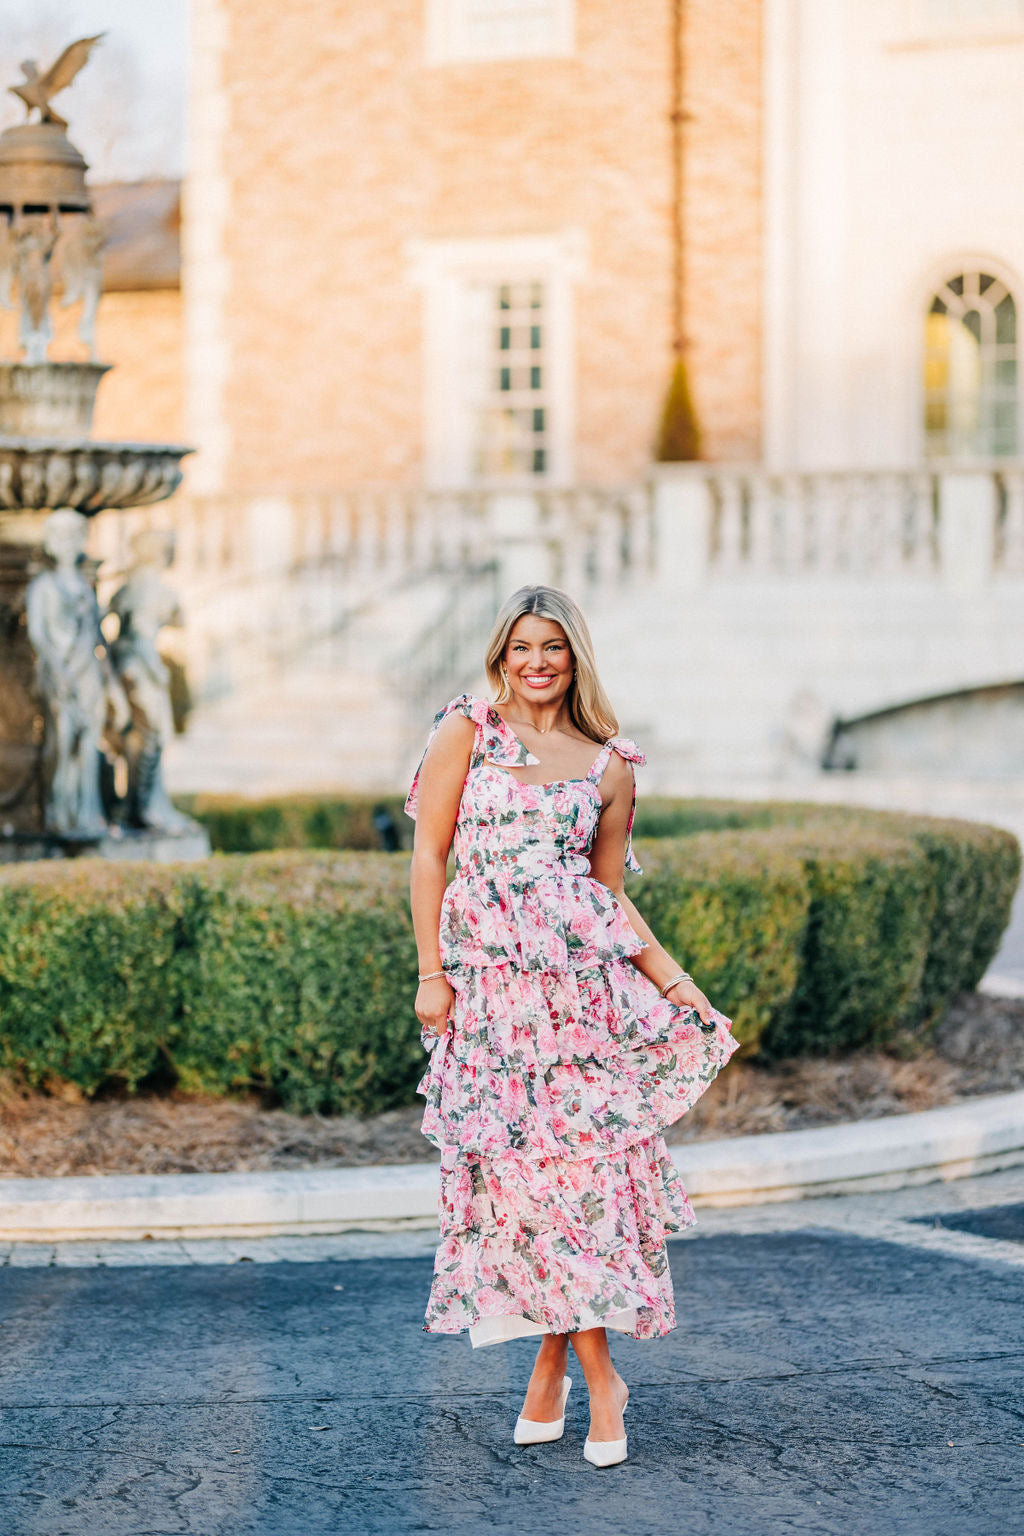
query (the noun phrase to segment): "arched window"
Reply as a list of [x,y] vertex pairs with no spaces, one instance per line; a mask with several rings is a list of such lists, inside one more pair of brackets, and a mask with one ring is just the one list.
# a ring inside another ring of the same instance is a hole
[[1018,451],[1018,378],[1016,306],[1013,297],[1001,279],[981,271],[968,271],[951,278],[934,293],[925,321],[924,379],[924,418],[926,451],[929,455],[959,457],[1015,455]]

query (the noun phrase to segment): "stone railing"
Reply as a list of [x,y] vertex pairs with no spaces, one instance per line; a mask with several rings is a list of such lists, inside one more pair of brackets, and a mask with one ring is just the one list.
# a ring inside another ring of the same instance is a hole
[[[337,635],[386,598],[409,589],[407,610],[391,663],[403,693],[460,678],[467,648],[478,648],[487,613],[515,586],[540,580],[563,587],[586,602],[623,589],[686,591],[748,583],[914,583],[970,593],[1024,575],[1024,464],[945,466],[905,470],[775,474],[758,467],[701,464],[658,467],[647,482],[624,487],[436,492],[366,489],[340,493],[178,498],[158,508],[106,513],[93,524],[93,554],[103,560],[103,589],[111,590],[128,563],[131,533],[147,523],[176,528],[177,554],[172,580],[182,594],[187,617],[187,662],[200,694],[209,698],[299,659],[316,639]],[[448,577],[454,597],[426,612],[418,597],[428,581]]]
[[1000,470],[995,477],[997,501],[993,548],[993,565],[996,573],[1024,577],[1024,464]]
[[902,471],[865,471],[774,474],[760,468],[694,465],[660,469],[654,483],[656,568],[673,570],[690,584],[710,579],[901,580],[936,582],[958,589],[982,587],[1005,576],[1024,575],[1024,464],[954,465]]

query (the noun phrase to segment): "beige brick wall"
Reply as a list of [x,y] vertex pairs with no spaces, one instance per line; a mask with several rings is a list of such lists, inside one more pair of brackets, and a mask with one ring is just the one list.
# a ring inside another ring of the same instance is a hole
[[180,290],[107,293],[101,301],[97,325],[97,349],[101,359],[116,364],[100,385],[93,435],[100,438],[179,442],[183,441],[183,308]]
[[[410,283],[408,243],[415,240],[583,231],[590,257],[577,289],[577,479],[616,482],[639,475],[648,461],[671,362],[671,2],[661,0],[578,0],[578,46],[574,58],[425,66],[421,0],[378,0],[373,6],[318,0],[287,7],[274,0],[196,0],[199,7],[218,5],[227,17],[227,130],[219,153],[230,184],[225,310],[227,478],[236,489],[313,488],[366,480],[416,482],[423,455],[422,294]],[[686,311],[696,397],[710,454],[756,454],[759,436],[759,0],[691,0],[687,34]]]
[[684,105],[687,116],[683,142],[684,323],[695,403],[703,431],[705,456],[714,459],[757,459],[761,452],[762,231],[762,0],[684,0],[686,19],[684,39]]

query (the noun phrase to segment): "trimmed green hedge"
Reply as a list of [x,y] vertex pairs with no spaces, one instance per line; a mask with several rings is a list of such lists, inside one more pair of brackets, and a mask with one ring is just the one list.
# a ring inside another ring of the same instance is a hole
[[[214,852],[239,853],[280,850],[323,849],[381,850],[382,842],[373,820],[375,810],[382,807],[390,816],[402,847],[412,848],[412,823],[404,814],[404,796],[316,795],[255,799],[234,795],[204,794],[176,797],[177,807],[196,818],[207,829]],[[656,796],[639,802],[634,829],[636,837],[655,838],[686,836],[701,832],[772,825],[774,807],[715,800],[684,800]]]
[[306,795],[283,798],[252,799],[231,795],[202,794],[175,798],[176,806],[195,818],[206,828],[214,852],[239,853],[280,850],[323,849],[381,850],[383,842],[373,820],[378,807],[387,812],[398,835],[400,847],[411,848],[412,823],[404,813],[404,795],[357,796]]
[[219,1094],[260,1088],[294,1111],[373,1111],[406,1101],[423,1059],[409,981],[415,978],[416,950],[408,909],[408,858],[402,855],[285,853],[213,858],[194,865],[116,865],[97,860],[15,866],[4,873],[0,903],[0,1066],[39,1086],[63,1078],[90,1095],[114,1079],[133,1089],[154,1073],[171,1071],[183,1089]]
[[[0,878],[0,1067],[36,1085],[68,1080],[90,1094],[113,1082],[134,1088],[161,1073],[190,1090],[221,1094],[258,1089],[290,1109],[369,1112],[409,1102],[424,1062],[413,1008],[416,956],[407,898],[407,854],[295,851],[216,857],[194,865],[156,866],[83,862],[9,866]],[[769,1056],[840,1051],[868,1042],[901,1047],[925,1036],[956,992],[975,986],[999,944],[1021,867],[1017,840],[1003,831],[975,824],[799,805],[662,802],[645,806],[647,837],[637,841],[645,876],[629,880],[630,896],[669,949],[692,971],[750,1050]],[[692,835],[650,836],[657,827],[677,833],[682,826]]]
[[91,1094],[112,1079],[134,1087],[159,1066],[161,1045],[171,1039],[179,1021],[181,989],[177,966],[183,893],[179,874],[173,867],[145,864],[125,865],[93,860],[7,866],[0,885],[0,1069],[16,1072],[31,1084],[47,1086],[52,1080],[71,1082]]

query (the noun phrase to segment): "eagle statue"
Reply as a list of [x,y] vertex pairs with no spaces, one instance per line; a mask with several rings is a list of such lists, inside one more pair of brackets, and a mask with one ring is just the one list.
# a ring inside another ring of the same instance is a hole
[[105,34],[101,33],[72,43],[64,49],[53,65],[44,73],[40,74],[36,62],[31,60],[23,62],[21,66],[25,79],[21,83],[8,88],[24,102],[30,115],[35,108],[40,112],[40,122],[53,124],[63,129],[68,127],[67,122],[51,109],[50,99],[71,84],[88,59],[92,50]]

